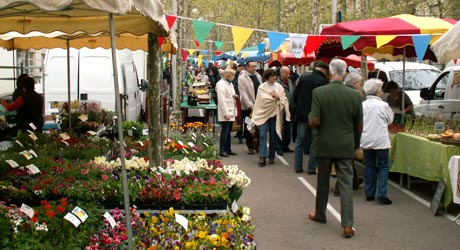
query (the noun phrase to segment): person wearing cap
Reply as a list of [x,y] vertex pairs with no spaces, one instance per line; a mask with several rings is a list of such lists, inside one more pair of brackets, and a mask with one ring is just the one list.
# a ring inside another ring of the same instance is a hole
[[18,130],[26,131],[29,129],[35,130],[30,124],[34,124],[33,125],[37,131],[41,132],[43,127],[44,121],[43,112],[43,97],[34,90],[35,80],[31,77],[26,77],[23,81],[23,87],[24,93],[16,99],[16,100],[9,104],[5,99],[1,103],[7,111],[17,110],[17,120]]
[[[326,85],[329,82],[328,77],[329,65],[321,61],[317,61],[314,67],[314,71],[310,74],[304,74],[300,77],[293,96],[296,107],[294,118],[297,124],[297,133],[295,143],[296,141],[294,170],[297,174],[303,172],[303,156],[305,150],[311,148],[311,143],[314,139],[314,134],[313,130],[309,139],[307,133],[311,130],[308,124],[308,115],[311,111],[312,97],[312,91],[318,87]],[[310,156],[308,166],[308,174],[316,174],[316,167],[313,150],[309,151]]]
[[355,150],[360,147],[361,133],[363,129],[363,108],[360,94],[356,91],[348,87],[343,84],[347,66],[346,62],[340,59],[335,59],[330,62],[329,69],[331,77],[331,82],[327,85],[317,88],[313,91],[312,100],[311,111],[309,115],[309,125],[317,131],[314,149],[316,158],[318,165],[317,186],[315,212],[308,215],[310,220],[323,224],[327,222],[326,217],[326,210],[328,202],[330,181],[330,176],[333,164],[335,165],[338,183],[341,195],[341,223],[343,230],[343,235],[346,239],[352,237],[355,233],[353,226],[354,222],[353,195],[352,183],[353,175],[352,163],[355,156]]

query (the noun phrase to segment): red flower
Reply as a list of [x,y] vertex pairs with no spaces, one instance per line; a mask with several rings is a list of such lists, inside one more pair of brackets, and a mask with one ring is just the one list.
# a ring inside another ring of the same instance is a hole
[[45,200],[41,200],[40,203],[41,205],[45,205],[49,203]]
[[48,203],[44,205],[44,209],[47,209],[45,210],[50,209],[52,208],[50,204],[49,205]]
[[46,212],[46,216],[49,218],[53,218],[55,216],[55,212],[52,210]]
[[58,190],[55,188],[54,187],[52,191],[53,193],[53,194],[57,195],[58,194]]
[[38,218],[39,217],[35,216],[31,219],[31,223],[32,221],[33,223],[38,222]]
[[57,212],[61,213],[65,212],[65,207],[61,206],[59,206],[56,208]]

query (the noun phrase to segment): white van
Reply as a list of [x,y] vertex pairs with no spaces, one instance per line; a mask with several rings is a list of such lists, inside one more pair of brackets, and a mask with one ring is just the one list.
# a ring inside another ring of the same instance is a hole
[[[89,100],[100,101],[102,108],[109,110],[115,110],[115,101],[113,71],[111,49],[101,49],[103,48],[91,49],[84,48],[79,50],[75,49],[70,49],[70,65],[71,101],[78,100],[82,101]],[[45,115],[57,114],[60,111],[56,107],[56,102],[67,102],[68,98],[67,71],[67,51],[64,49],[48,49],[45,59],[43,87],[36,86],[36,90],[43,89],[45,100]],[[126,49],[122,50],[117,50],[117,60],[119,88],[122,99],[122,112],[125,120],[138,120],[141,113],[141,100],[138,77],[133,59],[133,53],[129,50]]]
[[[434,81],[441,71],[437,68],[433,66],[426,64],[410,62],[405,62],[405,91],[410,98],[414,106],[420,105],[419,104],[422,99],[419,94],[422,88],[430,87],[433,81]],[[381,80],[385,83],[391,80],[397,83],[402,90],[403,70],[403,62],[390,62],[380,63],[375,63],[376,77]]]
[[460,120],[460,66],[455,66],[444,69],[441,73],[429,88],[424,88],[419,92],[423,99],[419,106],[414,108],[415,114],[418,115],[430,116],[434,115],[437,117],[441,115],[445,120]]

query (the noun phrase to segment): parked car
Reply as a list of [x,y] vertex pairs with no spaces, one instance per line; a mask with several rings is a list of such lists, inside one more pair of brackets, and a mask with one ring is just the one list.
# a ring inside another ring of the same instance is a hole
[[420,95],[423,99],[420,104],[416,107],[414,109],[416,115],[422,115],[426,116],[437,115],[437,116],[442,115],[444,119],[453,120],[460,120],[460,66],[454,66],[444,69],[441,73],[435,80],[429,88],[424,88],[420,91]]
[[[421,89],[431,86],[432,82],[434,81],[441,71],[437,68],[433,66],[426,64],[410,62],[405,62],[405,69],[404,73],[405,77],[405,91],[408,95],[415,106],[419,105],[420,101],[422,100],[419,94]],[[386,62],[384,63],[375,63],[375,71],[376,77],[380,79],[385,83],[391,80],[397,83],[401,89],[403,86],[403,62]]]

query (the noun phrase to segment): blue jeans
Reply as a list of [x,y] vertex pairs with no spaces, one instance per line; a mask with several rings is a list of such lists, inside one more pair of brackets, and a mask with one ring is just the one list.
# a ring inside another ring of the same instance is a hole
[[[259,127],[259,157],[264,158],[268,157],[270,160],[274,160],[275,156],[276,140],[277,135],[276,134],[276,115],[275,117],[269,118],[266,123],[265,123]],[[267,153],[267,136],[269,136],[269,144],[268,155]]]
[[295,156],[294,169],[297,171],[303,170],[303,160],[304,152],[306,141],[305,139],[306,133],[308,126],[307,122],[299,122],[298,120],[297,124],[297,128],[296,129],[297,133],[295,142],[296,142],[295,152]]
[[316,165],[315,152],[316,136],[317,130],[312,128],[311,129],[311,141],[310,148],[308,165],[307,170],[309,172],[316,172]]
[[220,149],[220,153],[224,153],[224,152],[228,153],[231,152],[231,127],[233,122],[228,121],[222,121],[221,124],[221,129],[219,145]]
[[387,197],[387,183],[389,172],[389,149],[385,149],[375,150],[369,149],[371,150],[364,150],[365,172],[365,193],[366,197],[375,197],[376,191],[377,179],[377,175],[376,171],[378,168],[378,182],[377,197],[384,198],[382,197]]

